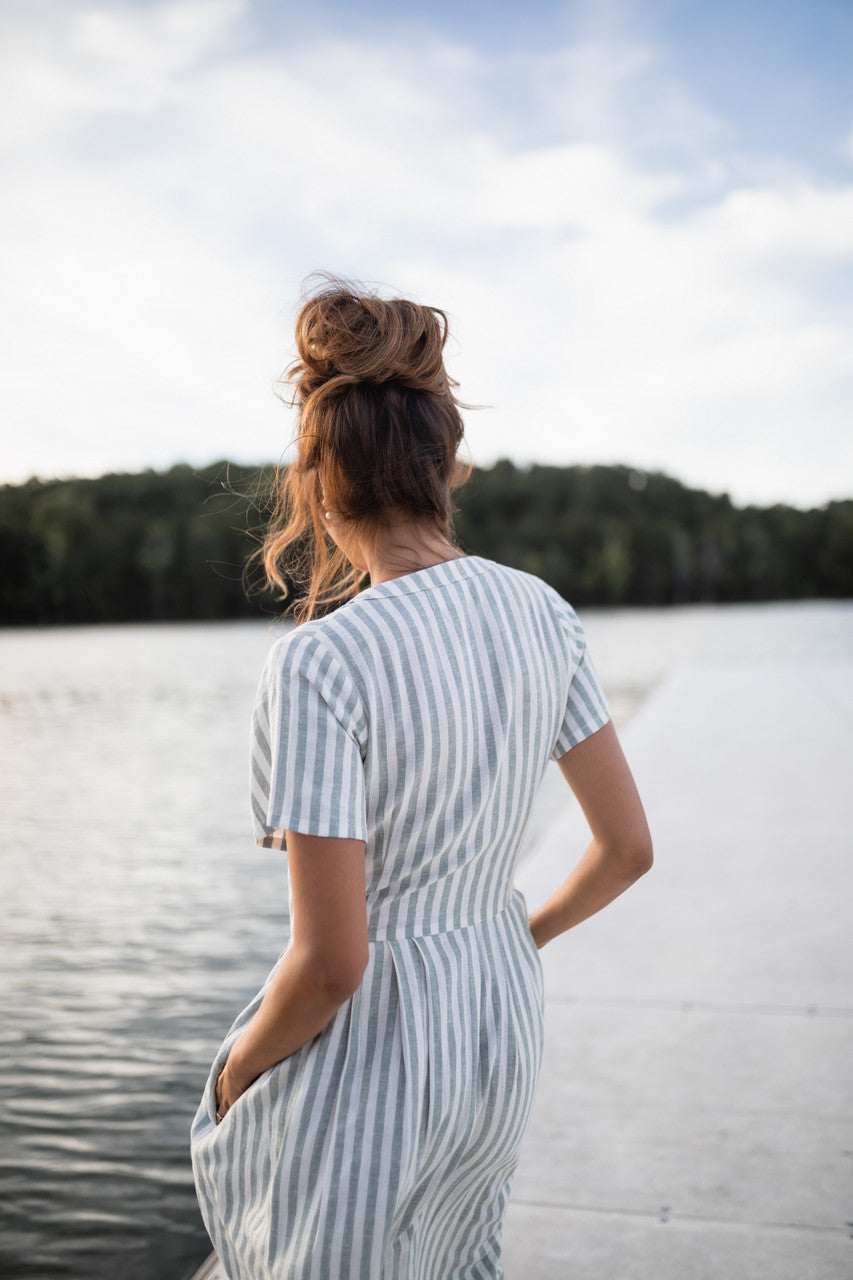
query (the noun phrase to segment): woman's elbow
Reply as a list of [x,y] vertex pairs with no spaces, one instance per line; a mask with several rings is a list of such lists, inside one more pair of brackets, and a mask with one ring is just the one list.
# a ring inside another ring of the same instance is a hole
[[638,878],[647,873],[652,867],[654,863],[654,854],[651,834],[647,833],[630,842],[623,853],[623,859],[627,868]]
[[330,1004],[339,1005],[343,1003],[354,995],[361,983],[368,963],[369,954],[366,949],[362,951],[319,958],[315,966],[315,977],[317,984]]
[[361,985],[366,965],[344,968],[327,978],[325,989],[331,1001],[340,1004],[351,998]]
[[611,863],[627,878],[632,881],[638,879],[653,867],[654,857],[651,837],[648,832],[636,832],[608,842],[607,849]]

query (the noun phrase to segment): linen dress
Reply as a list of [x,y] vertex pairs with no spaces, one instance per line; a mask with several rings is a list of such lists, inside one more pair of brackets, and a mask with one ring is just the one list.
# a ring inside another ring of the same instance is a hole
[[543,970],[513,873],[545,766],[607,722],[608,710],[575,612],[558,593],[536,576],[479,556],[464,556],[371,586],[324,618],[299,625],[272,646],[259,686],[251,730],[251,800],[256,841],[269,848],[285,848],[285,830],[365,840],[369,961],[360,986],[317,1037],[260,1076],[216,1125],[214,1084],[235,1039],[256,1010],[279,964],[232,1025],[215,1057],[191,1128],[191,1155],[201,1212],[229,1280],[488,1280],[501,1276],[502,1222],[539,1075],[543,1037]]

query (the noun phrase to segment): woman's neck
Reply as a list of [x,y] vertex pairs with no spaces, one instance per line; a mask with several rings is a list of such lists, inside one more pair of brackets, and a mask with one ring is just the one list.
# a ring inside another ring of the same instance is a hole
[[395,526],[388,534],[369,549],[362,549],[356,568],[367,569],[372,586],[452,559],[463,558],[465,554],[443,537],[433,534],[431,538],[424,535],[423,528],[415,523]]

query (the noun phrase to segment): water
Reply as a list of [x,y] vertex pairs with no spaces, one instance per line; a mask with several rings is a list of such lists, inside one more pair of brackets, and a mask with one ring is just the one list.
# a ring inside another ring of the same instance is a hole
[[[209,1249],[196,1204],[188,1153],[188,1130],[213,1053],[235,1014],[258,988],[288,940],[283,855],[255,848],[250,836],[247,794],[248,721],[257,678],[273,636],[263,624],[110,627],[0,633],[0,892],[3,902],[0,1091],[0,1271],[6,1277],[73,1277],[85,1280],[185,1280]],[[656,683],[680,658],[779,658],[842,660],[853,659],[853,602],[584,612],[583,619],[618,729],[623,729]],[[568,793],[557,766],[549,766],[522,856],[527,856]]]

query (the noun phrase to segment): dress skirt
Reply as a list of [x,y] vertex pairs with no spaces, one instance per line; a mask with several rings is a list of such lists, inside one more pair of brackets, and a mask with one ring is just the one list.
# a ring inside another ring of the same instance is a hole
[[369,962],[360,986],[317,1037],[260,1076],[216,1125],[214,1084],[236,1038],[257,1009],[281,959],[255,997],[237,1017],[215,1056],[191,1130],[192,1163],[203,1217],[229,1280],[493,1280],[501,1276],[502,1222],[539,1075],[543,1042],[543,992],[541,960],[529,930],[525,898],[513,889],[508,905],[496,914],[466,926],[416,936],[371,939]]

